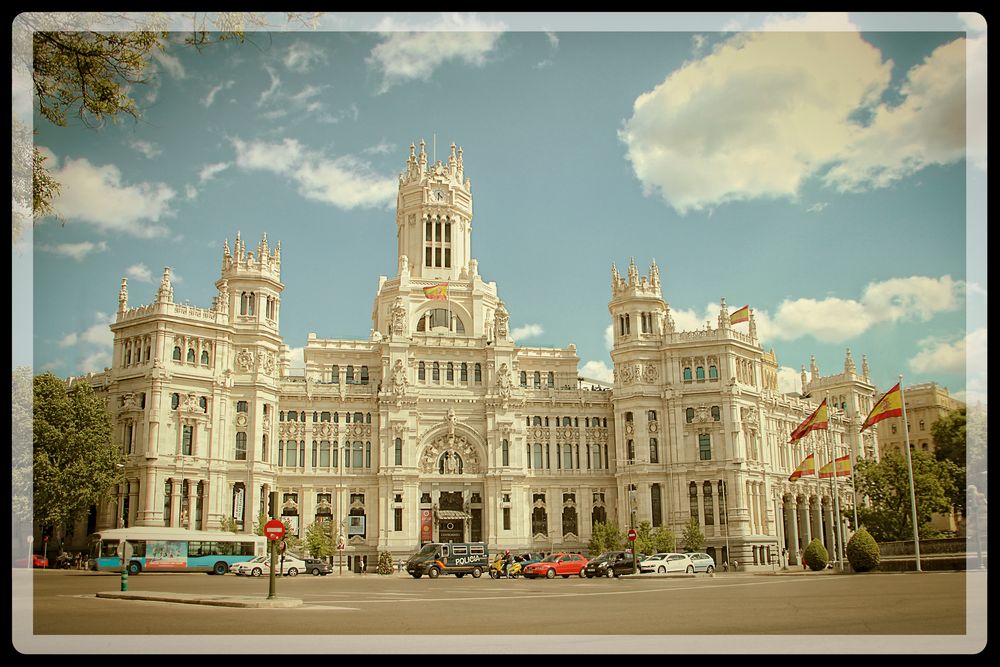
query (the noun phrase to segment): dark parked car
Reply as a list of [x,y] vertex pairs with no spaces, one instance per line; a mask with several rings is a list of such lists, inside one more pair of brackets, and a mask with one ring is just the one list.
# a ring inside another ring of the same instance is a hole
[[584,576],[588,578],[599,577],[612,576],[612,572],[608,568],[609,563],[616,561],[627,552],[621,551],[613,551],[603,553],[589,561],[587,565],[584,569]]
[[629,552],[625,552],[614,561],[609,564],[608,569],[613,573],[610,575],[604,575],[617,577],[626,574],[640,573],[638,563],[647,557],[645,554],[638,554],[633,559],[633,554]]
[[306,572],[315,576],[326,575],[331,573],[332,571],[331,565],[319,559],[308,558],[304,559]]

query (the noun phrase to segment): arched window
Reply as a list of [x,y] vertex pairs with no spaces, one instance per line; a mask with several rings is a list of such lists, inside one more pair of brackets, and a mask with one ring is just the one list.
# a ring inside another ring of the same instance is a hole
[[418,381],[426,381],[426,369],[425,362],[420,361],[418,365]]
[[554,372],[550,371],[549,373],[548,371],[547,381],[549,388],[554,387]]
[[721,412],[719,406],[711,406],[711,416],[714,421],[721,421]]
[[398,466],[403,465],[403,460],[402,439],[396,438],[394,441],[394,464]]
[[540,388],[541,384],[541,375],[539,371],[535,371],[533,375],[533,384],[534,388]]
[[593,445],[592,462],[592,469],[602,469],[601,460],[601,449],[600,445]]
[[568,427],[572,425],[571,418],[565,415],[562,419],[562,426],[564,427]]
[[527,387],[527,375],[526,371],[521,371],[520,374],[520,386],[523,387]]
[[207,350],[203,350],[201,354],[201,364],[207,366],[209,363],[209,353]]
[[650,455],[650,463],[658,463],[658,443],[656,438],[650,438],[649,443]]
[[694,419],[695,414],[695,410],[692,408],[687,408],[685,411],[685,415],[686,423],[692,423]]
[[297,465],[298,442],[291,440],[286,442],[285,455],[285,467],[296,467]]
[[454,365],[452,362],[448,362],[446,369],[446,380],[450,382],[454,382]]
[[179,407],[179,393],[171,393],[171,408],[175,410]]
[[690,517],[700,524],[699,518],[697,487],[697,483],[693,481],[689,483],[689,507]]
[[353,443],[352,450],[352,455],[351,468],[360,468],[364,467],[364,458],[363,443],[359,441]]
[[131,348],[127,343],[126,345],[125,356],[125,360],[124,365],[128,367],[131,363],[131,356],[132,358]]
[[650,488],[651,522],[653,527],[658,527],[662,525],[662,511],[661,492],[659,484],[652,484]]
[[331,460],[330,457],[331,446],[330,442],[326,440],[320,441],[319,454],[319,467],[326,468],[330,467]]
[[207,408],[208,405],[207,398],[203,396],[199,398],[199,405],[203,411],[206,415],[208,411]]
[[510,466],[509,457],[509,444],[508,440],[504,439],[501,442],[501,465],[505,467]]
[[711,439],[709,434],[702,433],[698,435],[699,453],[699,460],[706,461],[711,459]]
[[540,416],[534,416],[533,418],[532,425],[535,426],[540,426],[542,425],[542,421]]
[[242,400],[237,402],[236,411],[239,413],[244,413],[248,412],[248,402]]
[[718,368],[714,365],[710,365],[709,370],[709,379],[714,380],[718,380]]
[[632,463],[635,462],[635,451],[634,442],[632,439],[628,439],[626,445],[626,453],[628,462]]
[[532,533],[535,535],[547,535],[547,514],[544,508],[536,506],[532,512]]
[[251,292],[248,296],[247,314],[251,316],[255,315],[255,308],[256,298],[255,293]]
[[714,513],[713,490],[713,485],[711,481],[705,481],[703,484],[703,495],[705,522],[706,526],[714,525]]
[[474,367],[474,380],[476,384],[480,384],[482,381],[482,375],[481,364],[476,363]]
[[688,382],[692,382],[692,371],[690,367],[685,367],[683,370],[683,381]]
[[172,359],[175,361],[180,361],[182,358],[182,352],[180,346],[175,346],[173,349]]
[[362,366],[361,369],[361,381],[360,379],[362,385],[367,385],[369,382],[369,370],[367,366]]
[[466,362],[462,362],[460,369],[460,382],[468,382],[468,365]]
[[534,444],[533,461],[533,467],[536,469],[543,469],[542,449],[542,445],[538,443]]
[[562,445],[563,451],[563,469],[568,470],[573,469],[574,465],[573,464],[572,447],[568,444],[563,446]]
[[465,332],[464,324],[458,315],[449,312],[447,309],[438,308],[422,313],[418,321],[416,328],[417,332],[447,332],[451,330],[449,323],[449,317],[454,323],[455,333],[464,334]]
[[647,413],[647,419],[649,422],[653,422],[657,421],[657,414],[655,410],[649,410]]
[[432,381],[440,381],[440,366],[439,362],[433,362],[432,371]]
[[700,381],[705,379],[705,372],[704,367],[700,366],[699,365],[696,369],[696,379]]

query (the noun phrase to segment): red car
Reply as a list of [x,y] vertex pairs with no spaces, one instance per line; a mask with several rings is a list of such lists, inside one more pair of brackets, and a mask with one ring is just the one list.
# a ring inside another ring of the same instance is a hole
[[521,571],[526,578],[545,577],[551,580],[558,575],[567,578],[573,576],[584,577],[583,569],[587,564],[588,560],[579,554],[567,553],[555,553],[538,562],[530,564]]
[[[48,559],[37,554],[32,554],[32,567],[37,568],[48,568]],[[15,563],[15,567],[27,567],[28,563],[26,558],[20,558]]]

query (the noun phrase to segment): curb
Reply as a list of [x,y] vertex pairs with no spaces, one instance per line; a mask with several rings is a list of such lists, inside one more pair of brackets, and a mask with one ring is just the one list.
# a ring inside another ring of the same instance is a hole
[[256,608],[290,608],[303,606],[302,600],[289,598],[277,598],[271,599],[236,596],[212,596],[206,597],[193,594],[175,593],[144,592],[140,593],[132,592],[98,592],[95,597],[109,599],[132,600],[138,600],[229,607]]

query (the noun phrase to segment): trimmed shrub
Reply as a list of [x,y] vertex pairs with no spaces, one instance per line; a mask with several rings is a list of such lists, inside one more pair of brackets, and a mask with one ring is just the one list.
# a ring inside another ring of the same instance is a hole
[[394,570],[393,558],[391,553],[387,551],[380,552],[377,569],[377,573],[381,575],[389,575],[393,574]]
[[854,572],[866,572],[877,568],[880,562],[880,550],[877,543],[864,527],[860,527],[849,540],[846,547],[846,555]]
[[812,571],[822,571],[826,566],[830,559],[827,551],[818,538],[814,538],[806,548],[803,554],[803,560]]

